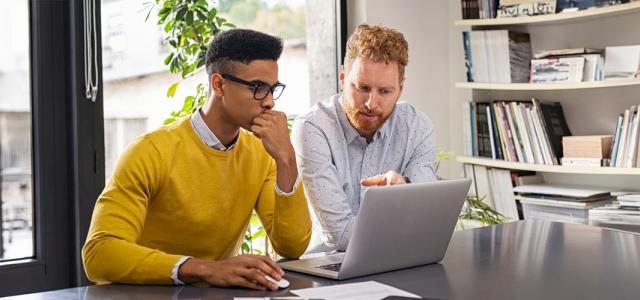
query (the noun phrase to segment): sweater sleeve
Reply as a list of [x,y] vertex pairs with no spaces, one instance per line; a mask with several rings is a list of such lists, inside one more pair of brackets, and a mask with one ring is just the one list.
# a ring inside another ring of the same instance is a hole
[[277,172],[274,159],[269,159],[269,171],[266,179],[262,187],[256,207],[257,213],[273,245],[275,251],[280,255],[286,258],[296,258],[303,254],[309,243],[311,236],[311,223],[306,199],[304,194],[303,185],[299,184],[292,195],[287,196],[278,194],[275,189],[276,183]]
[[87,239],[82,251],[83,262],[88,278],[92,281],[100,284],[105,283],[156,284],[172,284],[172,269],[182,256],[169,254],[137,244],[143,228],[150,200],[161,183],[162,175],[162,161],[159,153],[152,143],[143,137],[133,142],[118,161],[112,177],[96,202]]

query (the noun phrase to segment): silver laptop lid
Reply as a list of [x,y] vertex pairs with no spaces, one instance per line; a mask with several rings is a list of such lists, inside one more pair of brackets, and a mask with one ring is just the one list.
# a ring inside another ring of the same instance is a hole
[[443,258],[471,183],[471,179],[443,180],[442,181],[369,188],[366,193],[353,229],[352,236],[337,278],[342,279],[437,262]]

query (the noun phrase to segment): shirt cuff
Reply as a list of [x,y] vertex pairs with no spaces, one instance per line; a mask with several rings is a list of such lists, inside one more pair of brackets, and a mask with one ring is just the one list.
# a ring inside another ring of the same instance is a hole
[[172,270],[171,278],[172,278],[174,284],[177,285],[184,285],[185,283],[181,281],[178,277],[178,271],[181,265],[185,263],[187,260],[193,258],[190,256],[184,256],[175,264]]
[[281,196],[287,197],[293,195],[297,189],[298,185],[299,185],[301,176],[299,174],[294,183],[292,190],[289,192],[283,192],[278,186],[276,182],[275,186],[275,190],[278,195]]

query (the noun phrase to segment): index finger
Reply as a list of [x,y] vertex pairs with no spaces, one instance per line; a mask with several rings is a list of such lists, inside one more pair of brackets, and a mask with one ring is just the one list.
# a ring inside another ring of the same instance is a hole
[[261,272],[265,275],[271,276],[273,279],[280,280],[283,274],[282,269],[276,264],[265,256],[253,255],[251,259],[250,267],[255,269]]
[[266,256],[260,256],[264,262],[277,272],[278,272],[280,276],[284,275],[284,271],[278,266],[276,262],[273,261],[273,260]]

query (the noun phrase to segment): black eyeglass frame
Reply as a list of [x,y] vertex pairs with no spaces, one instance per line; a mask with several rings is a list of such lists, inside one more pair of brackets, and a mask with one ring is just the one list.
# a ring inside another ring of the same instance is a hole
[[[273,100],[277,100],[282,94],[286,86],[286,85],[277,81],[273,86],[268,84],[264,82],[253,82],[244,80],[227,73],[222,73],[221,75],[222,77],[231,81],[251,87],[253,90],[253,98],[256,100],[261,101],[265,99],[270,92],[273,96]],[[263,97],[259,98],[257,96],[257,90],[262,86],[269,86],[269,91],[265,93]],[[277,96],[274,93],[275,89],[279,87],[283,87],[282,88]]]

